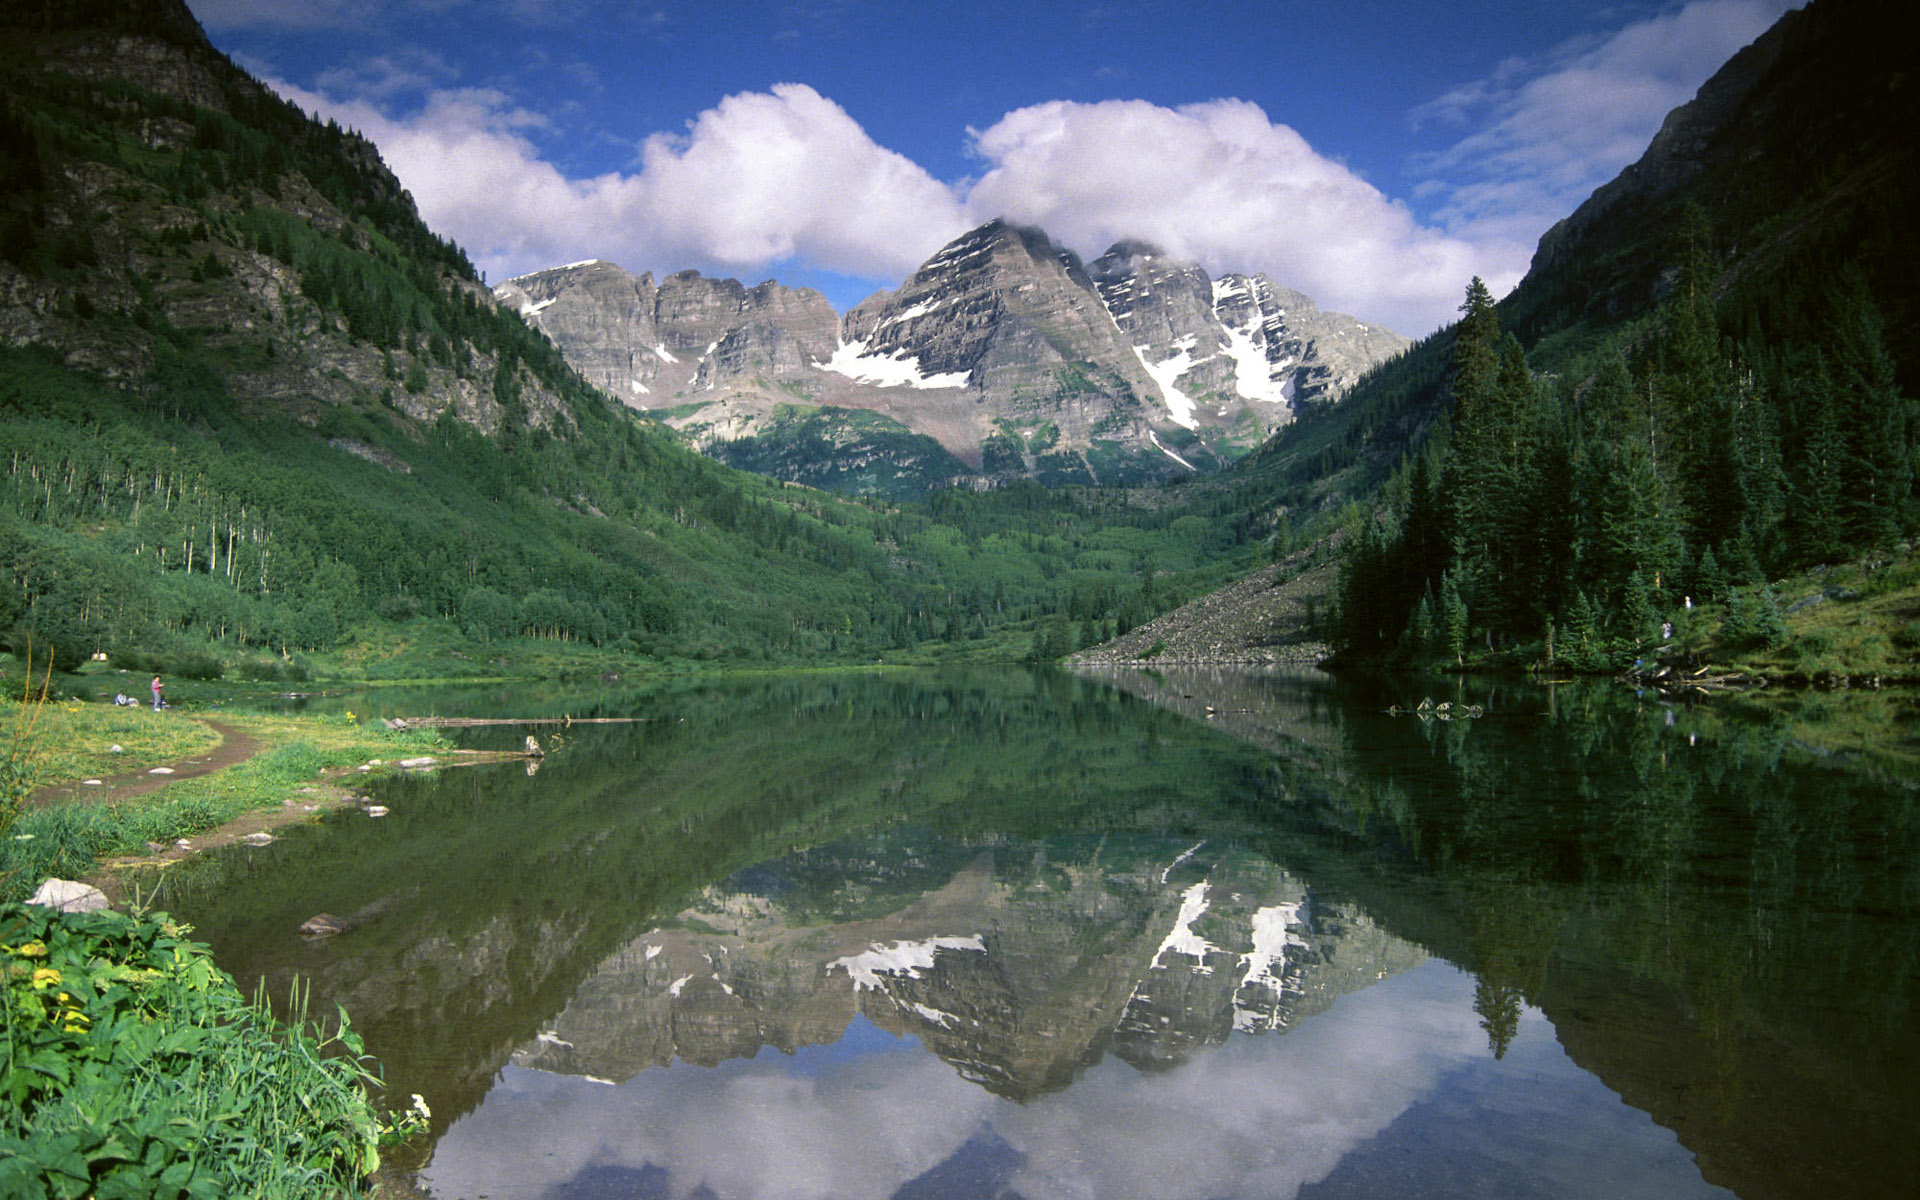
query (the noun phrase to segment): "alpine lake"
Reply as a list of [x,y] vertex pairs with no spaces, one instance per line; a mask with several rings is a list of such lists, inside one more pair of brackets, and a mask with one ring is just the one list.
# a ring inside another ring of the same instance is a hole
[[[361,714],[577,719],[573,725],[463,729],[462,745],[514,750],[530,731],[547,746],[545,759],[392,775],[367,785],[384,818],[355,809],[172,869],[156,904],[190,925],[241,983],[284,1004],[297,985],[316,1017],[343,1007],[386,1075],[385,1108],[427,1097],[432,1132],[388,1156],[408,1184],[433,1197],[1119,1198],[1338,1197],[1906,1197],[1920,1192],[1920,752],[1913,694],[1792,695],[1685,703],[1605,682],[1561,685],[1174,668],[1105,674],[1020,669],[777,675],[594,691],[374,692],[339,702]],[[344,933],[307,940],[298,926],[323,910],[346,919]]]

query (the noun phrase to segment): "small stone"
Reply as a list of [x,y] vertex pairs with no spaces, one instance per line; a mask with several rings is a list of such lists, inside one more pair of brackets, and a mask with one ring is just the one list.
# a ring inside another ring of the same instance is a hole
[[159,776],[171,775],[175,773],[173,769],[168,767],[156,767],[149,770],[148,774]]
[[388,807],[380,805],[369,805],[366,810],[368,816],[377,818],[386,816],[389,811]]
[[244,836],[242,840],[250,845],[263,846],[270,844],[275,840],[271,834],[264,832],[254,832]]
[[192,843],[187,839],[183,838],[177,840],[174,844],[174,848],[180,850],[192,850]]
[[437,760],[430,755],[400,760],[399,766],[404,769],[414,769],[434,765]]
[[83,781],[83,786],[102,786],[102,780],[96,778],[94,779],[87,779]]
[[323,912],[310,918],[299,926],[299,932],[306,937],[313,938],[331,936],[342,932],[347,928],[343,919],[332,914]]
[[125,752],[123,747],[118,744],[114,744],[109,748],[109,752],[115,754],[121,754]]
[[40,885],[28,903],[66,913],[88,912],[108,907],[107,897],[98,889],[80,882],[49,878]]

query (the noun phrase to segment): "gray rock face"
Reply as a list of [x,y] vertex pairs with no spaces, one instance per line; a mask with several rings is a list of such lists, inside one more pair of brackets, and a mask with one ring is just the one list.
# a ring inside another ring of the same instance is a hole
[[[702,450],[742,466],[855,492],[876,481],[1035,478],[1044,482],[1135,483],[1214,468],[1255,448],[1305,404],[1336,399],[1366,367],[1406,345],[1396,334],[1317,309],[1310,300],[1255,275],[1210,279],[1204,270],[1143,243],[1121,242],[1088,268],[1041,231],[994,220],[947,245],[893,292],[876,294],[839,318],[818,292],[677,273],[658,285],[604,263],[575,264],[510,281],[495,292],[548,334],[572,363],[597,384],[636,407],[660,411]],[[950,466],[927,469],[926,438],[951,455]],[[859,464],[841,462],[840,451],[853,443],[863,447]],[[901,462],[875,470],[891,454]]]
[[[348,254],[368,252],[374,244],[355,216],[302,173],[325,160],[328,174],[352,172],[356,199],[392,213],[385,234],[426,233],[412,221],[412,200],[366,138],[275,123],[272,136],[292,139],[289,170],[264,191],[241,176],[207,185],[191,204],[144,167],[113,154],[53,154],[35,189],[36,227],[84,233],[85,250],[75,270],[47,274],[0,260],[0,345],[45,347],[73,367],[117,384],[138,385],[156,367],[158,340],[143,322],[156,315],[175,329],[199,329],[203,347],[227,357],[226,390],[255,406],[313,427],[339,406],[361,406],[376,397],[413,422],[430,423],[446,413],[490,433],[507,413],[490,385],[504,363],[497,351],[459,338],[440,355],[391,335],[384,344],[347,316],[337,298],[321,304],[306,292],[310,274],[284,246],[277,255],[267,239],[233,236],[233,223],[255,209],[301,223]],[[92,88],[101,99],[126,86],[247,122],[284,103],[207,43],[189,9],[177,0],[152,0],[144,4],[41,6],[43,19],[17,5],[0,7],[0,38],[17,47],[21,73],[8,86],[38,98],[43,84]],[[105,145],[137,143],[172,155],[195,141],[192,121],[156,114],[146,102],[114,98],[90,131]],[[553,428],[566,400],[525,366],[505,364],[529,426]],[[458,300],[486,294],[461,270],[421,260],[425,290]],[[113,313],[144,316],[137,322],[98,319]]]
[[[1170,258],[1157,248],[1143,243],[1120,243],[1095,262],[1093,272],[1105,303],[1161,389],[1171,414],[1205,438],[1262,441],[1309,405],[1337,400],[1368,367],[1402,350],[1409,342],[1386,328],[1368,325],[1344,314],[1322,312],[1308,296],[1276,285],[1264,275],[1227,274],[1214,281],[1196,264]],[[1229,443],[1215,452],[1229,458],[1249,447]]]
[[[970,384],[989,391],[1014,391],[1024,384],[1043,383],[1058,364],[1076,362],[1110,366],[1125,362],[1127,346],[1078,258],[1053,244],[1042,231],[994,221],[956,240],[927,262],[894,293],[875,297],[852,309],[845,322],[847,340],[862,342],[870,355],[916,357],[924,374],[967,374]],[[1121,382],[1143,390],[1151,384],[1142,374],[1121,370]]]

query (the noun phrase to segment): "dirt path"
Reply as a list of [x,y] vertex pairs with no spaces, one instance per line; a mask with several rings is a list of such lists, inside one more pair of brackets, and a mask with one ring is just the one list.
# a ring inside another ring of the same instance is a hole
[[[150,846],[148,854],[105,859],[85,878],[118,905],[143,884],[153,882],[147,870],[160,869],[188,857],[273,832],[290,824],[313,820],[331,809],[366,805],[364,766],[332,768],[311,780],[279,805],[244,811],[226,823],[169,846]],[[78,782],[48,786],[29,795],[31,807],[112,802],[155,792],[175,780],[206,775],[243,763],[264,748],[258,739],[226,723],[198,718],[223,739],[208,752],[169,764],[170,773],[155,775],[151,769],[102,779],[96,786]],[[453,749],[422,757],[436,769],[528,760],[529,756],[519,752]]]
[[222,741],[205,754],[167,764],[165,774],[153,774],[152,769],[103,778],[97,786],[74,782],[43,787],[29,794],[27,807],[38,808],[79,801],[118,799],[150,793],[174,780],[205,775],[240,763],[252,757],[260,748],[254,738],[230,725],[207,719],[197,719],[222,737]]

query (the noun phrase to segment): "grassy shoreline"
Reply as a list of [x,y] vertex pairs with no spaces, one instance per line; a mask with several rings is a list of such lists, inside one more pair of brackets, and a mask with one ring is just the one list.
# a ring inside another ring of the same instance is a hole
[[[99,875],[103,862],[124,856],[153,858],[151,848],[200,837],[252,812],[284,813],[308,801],[330,773],[445,751],[449,742],[435,730],[393,731],[346,716],[295,716],[221,710],[217,720],[251,738],[257,749],[249,758],[208,774],[170,781],[154,792],[123,797],[112,787],[45,806],[23,808],[0,843],[0,900],[23,899],[44,877],[83,878]],[[80,782],[99,773],[124,774],[144,771],[216,749],[221,737],[194,716],[50,701],[40,712],[34,730],[36,768],[30,778],[35,786]],[[10,728],[23,716],[20,700],[0,700],[0,721]]]
[[384,1147],[426,1127],[426,1102],[397,1113],[376,1109],[377,1069],[341,1012],[333,1022],[310,1021],[296,1002],[290,1022],[277,1021],[261,996],[248,1000],[186,928],[132,903],[126,911],[63,914],[19,902],[45,877],[96,878],[112,855],[159,863],[153,848],[204,835],[252,814],[301,819],[331,773],[445,749],[436,731],[393,731],[345,716],[289,716],[221,710],[218,721],[251,742],[232,764],[125,796],[113,785],[28,807],[29,788],[139,772],[194,757],[218,756],[224,737],[204,721],[184,713],[54,699],[39,703],[0,699],[0,720],[11,733],[5,807],[0,809],[0,1096],[0,1194],[63,1196],[366,1195]]

